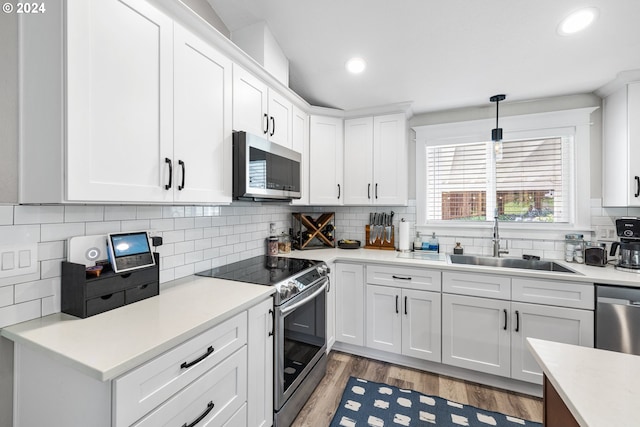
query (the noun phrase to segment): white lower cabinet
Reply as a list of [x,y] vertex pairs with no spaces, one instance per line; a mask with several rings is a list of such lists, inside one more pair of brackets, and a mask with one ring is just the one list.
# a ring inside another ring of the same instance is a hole
[[50,357],[45,352],[16,343],[14,359],[15,397],[14,425],[27,426],[53,425],[58,426],[73,426],[88,425],[99,427],[196,425],[201,426],[253,426],[270,427],[273,423],[273,353],[272,318],[273,302],[270,298],[111,380],[101,381]]
[[249,309],[248,314],[248,409],[248,426],[257,427],[270,427],[273,423],[273,396],[274,388],[273,384],[274,350],[274,317],[273,302],[271,298]]
[[440,337],[441,297],[440,293],[373,285],[366,285],[366,343],[367,347],[432,361],[440,361]]
[[594,320],[593,311],[509,301],[460,295],[443,294],[442,300],[443,326],[442,362],[451,365],[529,382],[542,384],[542,372],[535,361],[529,353],[526,343],[526,338],[535,338],[565,343],[593,347]]
[[364,346],[364,302],[365,298],[364,283],[364,266],[359,264],[336,263],[335,267],[336,289],[335,323],[336,335],[336,341],[349,344]]

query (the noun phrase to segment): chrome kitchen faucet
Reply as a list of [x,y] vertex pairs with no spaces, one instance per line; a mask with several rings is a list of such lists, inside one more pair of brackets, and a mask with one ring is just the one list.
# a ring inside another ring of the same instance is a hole
[[499,226],[498,219],[498,209],[496,208],[494,212],[494,216],[493,237],[492,241],[493,243],[493,257],[500,257],[500,254],[509,254],[508,250],[500,250]]

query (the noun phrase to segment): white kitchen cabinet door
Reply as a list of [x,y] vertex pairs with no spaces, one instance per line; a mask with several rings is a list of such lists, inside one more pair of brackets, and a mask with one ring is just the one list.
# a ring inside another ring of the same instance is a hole
[[144,1],[129,1],[105,0],[97,2],[72,1],[67,3],[66,35],[66,71],[67,153],[66,200],[73,201],[161,202],[173,200],[173,193],[164,189],[169,180],[169,168],[164,159],[171,159],[173,143],[173,23],[170,18]]
[[329,276],[329,286],[326,297],[326,323],[327,333],[326,331],[327,339],[327,353],[331,350],[336,340],[336,280],[335,263],[329,263],[328,267],[330,271]]
[[268,106],[268,86],[260,80],[239,66],[235,64],[233,66],[233,130],[238,131],[243,131],[268,139],[267,126],[269,125]]
[[421,359],[437,362],[441,362],[441,293],[421,291],[409,289],[402,289],[402,354]]
[[302,157],[301,172],[301,198],[292,200],[292,205],[309,205],[309,115],[298,107],[293,106],[292,121],[292,149],[297,152],[301,153]]
[[272,142],[290,149],[292,148],[292,140],[291,136],[292,130],[293,107],[292,103],[283,96],[271,89],[268,90],[268,104],[269,126],[268,139]]
[[342,205],[344,200],[343,171],[343,120],[339,118],[312,115],[310,119],[310,205]]
[[231,111],[232,87],[232,63],[228,58],[194,35],[176,24],[174,31],[175,42],[174,51],[175,63],[174,70],[174,122],[173,189],[175,201],[181,203],[230,203],[232,195],[232,128],[231,117],[227,112]]
[[511,344],[512,348],[511,365],[511,378],[541,384],[543,380],[542,372],[536,361],[531,355],[526,343],[526,338],[534,338],[582,346],[593,347],[594,343],[594,315],[593,311],[541,305],[511,302]]
[[367,347],[400,354],[402,349],[402,330],[401,303],[400,296],[401,290],[397,288],[372,285],[366,285],[366,345]]
[[510,302],[501,300],[446,294],[442,294],[442,362],[451,365],[491,374],[510,377],[510,331],[508,322],[509,318]]
[[248,387],[247,399],[248,405],[248,426],[267,427],[273,425],[273,362],[274,341],[273,334],[274,322],[273,299],[269,299],[249,309],[248,314]]
[[355,264],[338,263],[335,265],[336,319],[336,341],[356,345],[363,346],[365,342],[364,331],[364,303],[365,299],[364,278],[364,265]]
[[624,86],[603,100],[603,110],[603,206],[611,207],[640,206],[640,164],[636,161],[640,155],[640,123],[638,119],[640,115],[640,82],[635,82]]
[[408,169],[406,125],[406,119],[405,114],[393,114],[395,115],[377,116],[373,118],[373,169],[374,173],[373,192],[374,203],[378,205],[406,205],[408,201]]
[[344,169],[344,203],[347,205],[368,205],[373,203],[374,190],[373,175],[373,129],[374,121],[373,117],[365,117],[363,118],[345,120],[344,125],[344,156],[345,160]]

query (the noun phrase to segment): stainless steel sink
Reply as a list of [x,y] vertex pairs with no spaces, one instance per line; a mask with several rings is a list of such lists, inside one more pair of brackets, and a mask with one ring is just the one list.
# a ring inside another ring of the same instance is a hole
[[513,268],[566,273],[578,274],[576,272],[570,269],[552,261],[534,260],[529,260],[513,258],[500,258],[465,255],[447,255],[448,262],[452,264],[460,264]]

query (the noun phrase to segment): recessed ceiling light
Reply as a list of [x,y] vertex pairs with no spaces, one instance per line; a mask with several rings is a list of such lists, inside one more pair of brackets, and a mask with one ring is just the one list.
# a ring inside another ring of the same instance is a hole
[[573,12],[565,18],[563,20],[558,27],[558,33],[562,35],[571,35],[583,30],[593,23],[597,16],[597,8],[584,8]]
[[355,57],[347,61],[346,65],[346,69],[350,72],[354,74],[358,74],[364,71],[366,67],[366,63],[363,58]]

